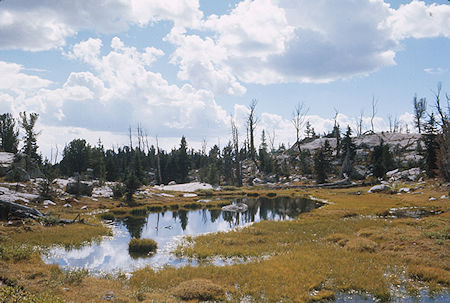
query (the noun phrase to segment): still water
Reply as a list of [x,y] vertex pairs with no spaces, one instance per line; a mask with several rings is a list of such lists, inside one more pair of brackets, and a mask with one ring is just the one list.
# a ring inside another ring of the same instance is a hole
[[[223,231],[228,231],[234,228],[263,220],[287,220],[297,217],[300,213],[310,211],[322,205],[323,203],[303,198],[279,197],[274,199],[258,198],[253,199],[247,198],[232,201],[231,203],[244,203],[248,205],[248,210],[244,212],[233,212],[206,209],[187,211],[183,210],[152,213],[142,217],[129,217],[122,220],[117,220],[112,224],[113,236],[105,238],[99,243],[90,244],[78,249],[67,250],[60,247],[53,248],[43,258],[47,264],[57,264],[65,269],[85,268],[94,273],[113,273],[118,271],[129,272],[147,266],[155,268],[160,268],[166,265],[173,266],[181,266],[189,264],[196,264],[195,261],[177,257],[172,253],[184,236],[194,236],[202,234]],[[128,242],[133,238],[150,238],[158,242],[158,248],[155,254],[149,257],[133,258],[128,254]]]

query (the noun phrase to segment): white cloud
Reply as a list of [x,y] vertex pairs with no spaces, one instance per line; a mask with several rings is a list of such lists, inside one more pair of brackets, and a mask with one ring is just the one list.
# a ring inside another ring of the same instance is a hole
[[48,80],[35,76],[24,73],[25,69],[22,65],[1,61],[0,62],[0,90],[10,90],[15,92],[22,91],[28,91],[37,89],[49,86],[52,82]]
[[386,21],[387,26],[393,29],[393,35],[396,39],[415,38],[426,38],[442,36],[445,37],[450,37],[450,5],[446,4],[439,5],[435,3],[428,6],[422,1],[413,0],[412,2],[400,6],[397,10],[393,10],[392,14]]
[[425,68],[424,71],[429,74],[434,75],[440,75],[445,74],[448,70],[449,69],[438,67],[436,68]]
[[56,1],[48,0],[33,1],[23,0],[15,0],[11,1],[0,1],[0,49],[20,49],[34,51],[46,50],[66,45],[66,38],[76,35],[79,30],[90,30],[103,33],[116,33],[126,30],[130,25],[137,24],[142,26],[161,20],[172,20],[176,26],[186,26],[193,27],[201,21],[202,13],[199,9],[198,0],[173,0],[169,1],[137,0],[126,1],[122,0],[107,0],[99,1],[79,0],[75,1],[63,0]]
[[[72,72],[62,86],[50,89],[44,86],[50,82],[30,75],[31,80],[41,84],[34,89],[32,94],[27,94],[18,83],[23,79],[27,80],[28,75],[21,73],[21,66],[2,64],[9,70],[14,70],[18,79],[15,84],[0,87],[0,102],[8,104],[8,109],[16,115],[23,110],[34,111],[40,114],[42,124],[53,131],[57,126],[62,128],[75,127],[88,131],[120,134],[126,131],[130,125],[140,123],[145,130],[151,134],[163,137],[180,137],[184,135],[199,143],[203,137],[214,137],[228,134],[229,120],[225,111],[214,101],[214,96],[210,91],[197,89],[188,84],[181,86],[171,85],[158,73],[152,72],[152,64],[163,52],[154,48],[147,48],[141,51],[126,45],[118,37],[111,40],[111,52],[101,56],[101,42],[92,38],[73,46],[67,57],[87,63],[90,69],[83,72]],[[16,96],[8,93],[9,86],[17,90]]]
[[173,31],[168,35],[167,40],[177,46],[172,62],[179,65],[180,71],[177,76],[183,80],[188,80],[196,86],[209,89],[222,94],[241,94],[245,91],[244,84],[267,84],[293,82],[314,83],[322,83],[359,76],[365,76],[381,68],[395,65],[395,54],[401,49],[400,40],[411,37],[418,38],[442,36],[448,37],[450,26],[450,5],[427,5],[422,2],[414,1],[395,10],[382,0],[342,1],[332,2],[321,0],[317,1],[299,0],[246,0],[238,3],[236,7],[227,14],[219,16],[211,15],[203,23],[204,35],[197,35],[178,29]]

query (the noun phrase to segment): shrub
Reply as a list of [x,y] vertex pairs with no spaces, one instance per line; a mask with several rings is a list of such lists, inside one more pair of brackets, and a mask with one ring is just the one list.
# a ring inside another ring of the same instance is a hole
[[123,184],[119,183],[111,187],[111,189],[113,193],[113,197],[117,199],[118,199],[122,198],[125,193],[125,186]]
[[145,255],[156,252],[157,247],[157,242],[151,239],[131,239],[129,243],[129,252],[130,254],[139,255]]
[[202,301],[211,300],[219,300],[224,296],[224,291],[222,287],[208,280],[204,279],[194,279],[187,281],[183,282],[173,289],[172,294],[177,297],[183,300],[198,300]]

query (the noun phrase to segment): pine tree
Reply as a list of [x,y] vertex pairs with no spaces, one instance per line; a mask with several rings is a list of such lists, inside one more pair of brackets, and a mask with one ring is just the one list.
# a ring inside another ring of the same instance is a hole
[[326,140],[323,146],[316,151],[313,158],[314,166],[314,172],[317,183],[323,183],[326,181],[330,168],[330,166],[332,150],[328,140]]
[[370,160],[373,176],[380,178],[384,177],[385,173],[389,170],[393,168],[393,162],[394,164],[393,158],[388,145],[384,144],[384,140],[381,140],[379,145],[374,147],[372,154],[371,152]]
[[[23,151],[26,156],[31,160],[36,162],[37,164],[41,164],[41,158],[37,151],[38,148],[37,143],[37,137],[39,133],[35,131],[35,127],[37,120],[39,116],[37,113],[31,113],[28,115],[24,112],[19,114],[20,116],[20,124],[23,129],[25,133]],[[29,164],[26,165],[29,166]]]
[[73,176],[76,172],[76,174],[80,175],[86,171],[89,166],[91,153],[91,149],[90,145],[86,143],[85,139],[74,139],[64,148],[63,153],[63,158],[61,164],[62,172],[68,176]]
[[425,125],[425,133],[422,137],[425,147],[425,168],[427,176],[431,178],[435,176],[435,171],[438,167],[437,166],[437,154],[439,149],[439,145],[437,141],[437,132],[436,121],[433,113],[429,116],[429,121]]
[[177,156],[176,163],[176,168],[178,177],[177,180],[178,182],[182,183],[186,182],[189,170],[189,158],[187,152],[187,146],[186,137],[182,136],[180,144],[180,148],[176,151]]
[[0,115],[0,150],[6,152],[17,153],[18,149],[18,130],[16,126],[15,120],[10,113],[7,113]]

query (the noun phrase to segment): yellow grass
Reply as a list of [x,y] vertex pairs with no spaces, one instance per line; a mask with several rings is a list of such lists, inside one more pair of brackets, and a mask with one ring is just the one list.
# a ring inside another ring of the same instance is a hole
[[[63,273],[54,266],[44,265],[36,253],[20,260],[0,259],[0,278],[9,279],[33,295],[47,294],[61,298],[68,302],[101,302],[105,293],[113,291],[116,302],[179,302],[183,294],[194,302],[198,300],[203,289],[216,289],[219,293],[212,300],[226,298],[221,294],[228,293],[233,302],[249,296],[256,302],[310,302],[331,299],[337,293],[352,290],[367,292],[383,300],[390,300],[390,288],[392,284],[397,285],[409,277],[406,287],[412,292],[420,286],[441,287],[448,289],[450,268],[449,247],[449,200],[428,201],[430,196],[439,197],[444,194],[448,195],[448,190],[429,181],[422,194],[412,195],[366,194],[368,188],[337,190],[278,190],[251,189],[252,194],[266,196],[271,192],[281,195],[303,196],[310,195],[333,202],[320,209],[304,214],[295,220],[281,222],[265,221],[237,231],[194,237],[192,242],[177,249],[177,254],[207,261],[214,257],[247,260],[247,263],[218,267],[206,263],[198,267],[168,268],[158,271],[143,269],[134,272],[129,280],[121,276],[117,279],[90,277],[81,272]],[[12,247],[13,243],[46,246],[54,244],[75,245],[97,238],[109,232],[103,225],[91,226],[79,224],[49,227],[28,223],[23,227],[0,227],[0,244]],[[376,216],[393,208],[414,206],[427,207],[442,210],[443,214],[419,219],[395,219]],[[171,205],[194,207],[192,198],[175,197],[170,199],[138,200],[140,208],[145,207],[149,210],[154,206],[169,209]],[[115,215],[128,215],[130,208],[116,208],[111,211]],[[69,217],[74,214],[73,210],[60,209],[62,217]],[[117,206],[114,202],[100,201],[104,205],[113,208]],[[88,217],[91,222],[99,222],[95,217]],[[355,195],[355,191],[361,191],[362,195]],[[237,192],[229,191],[224,194]]]

